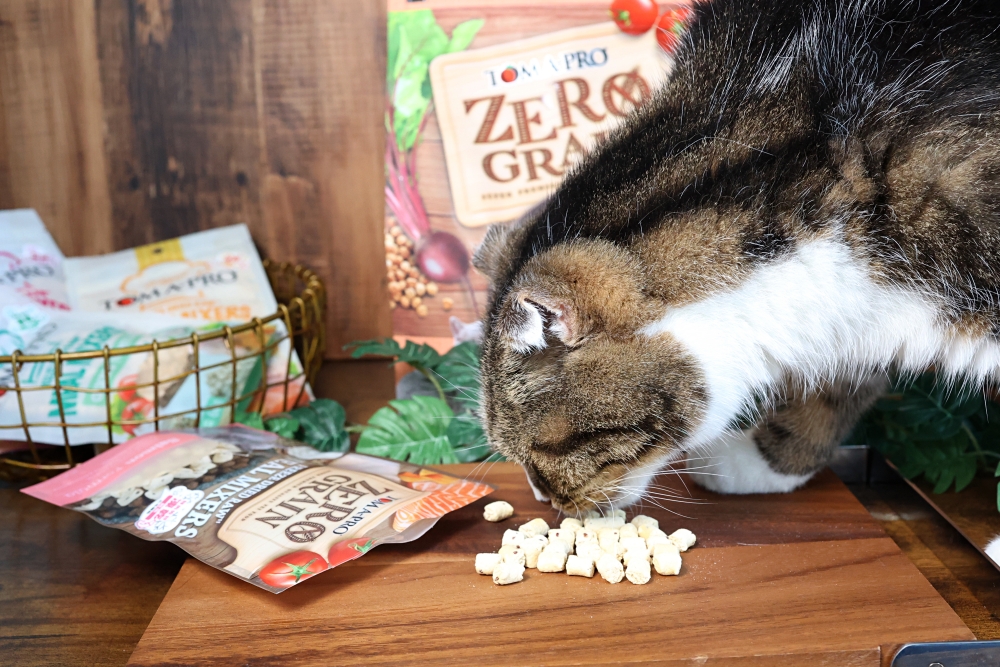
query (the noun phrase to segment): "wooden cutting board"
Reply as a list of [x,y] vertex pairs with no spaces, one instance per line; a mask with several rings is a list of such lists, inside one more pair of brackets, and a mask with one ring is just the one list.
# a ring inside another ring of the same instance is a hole
[[[657,507],[642,508],[668,531],[686,526],[698,534],[698,545],[685,554],[682,573],[675,577],[655,577],[645,586],[527,571],[525,581],[502,588],[474,572],[474,553],[498,549],[503,531],[539,515],[557,524],[556,512],[534,500],[520,467],[496,463],[484,477],[498,489],[494,494],[444,518],[418,542],[381,546],[360,559],[324,573],[280,595],[270,594],[189,558],[132,655],[130,665],[543,665],[596,665],[640,663],[679,667],[698,665],[778,667],[796,665],[843,667],[888,665],[895,648],[902,643],[975,639],[971,632],[834,474],[826,470],[797,493],[763,496],[719,496],[687,483],[693,504],[670,504],[684,519]],[[482,505],[500,498],[514,504],[516,516],[495,525],[482,520]],[[657,482],[686,494],[681,478],[663,476]],[[441,466],[454,474],[470,475],[473,465]]]

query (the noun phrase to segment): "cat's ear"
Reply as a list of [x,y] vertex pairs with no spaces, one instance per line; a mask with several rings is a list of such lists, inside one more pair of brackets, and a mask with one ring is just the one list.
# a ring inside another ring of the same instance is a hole
[[531,221],[541,209],[543,205],[539,205],[530,210],[519,219],[509,224],[494,224],[489,227],[483,240],[474,252],[472,263],[475,268],[495,282],[510,265],[513,261]]
[[501,333],[516,352],[527,353],[547,347],[546,334],[557,337],[565,346],[574,347],[582,343],[582,338],[577,310],[570,299],[554,297],[550,294],[535,290],[523,290],[517,292],[507,303],[507,307],[502,310],[498,327]]

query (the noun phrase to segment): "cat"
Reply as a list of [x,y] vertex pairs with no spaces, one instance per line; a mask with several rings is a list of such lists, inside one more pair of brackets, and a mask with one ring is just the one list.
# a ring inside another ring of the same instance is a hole
[[944,380],[977,384],[996,379],[1000,361],[1000,7],[992,1],[818,0],[717,0],[696,5],[670,81],[566,177],[555,193],[514,225],[490,227],[472,263],[491,280],[488,310],[483,319],[481,414],[491,447],[523,465],[538,497],[567,513],[626,506],[643,498],[651,478],[666,466],[686,465],[700,485],[726,493],[787,492],[802,485],[831,459],[839,442],[885,389],[889,373],[916,374],[933,364]]

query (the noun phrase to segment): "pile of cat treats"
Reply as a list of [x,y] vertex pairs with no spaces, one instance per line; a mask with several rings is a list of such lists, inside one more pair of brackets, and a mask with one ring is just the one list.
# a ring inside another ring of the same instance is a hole
[[[651,568],[661,575],[678,575],[682,564],[681,554],[695,544],[696,536],[688,529],[679,529],[669,535],[659,529],[658,520],[639,514],[626,524],[624,510],[615,510],[606,515],[590,511],[583,519],[565,518],[558,528],[550,528],[545,519],[535,518],[514,530],[505,530],[499,552],[477,554],[475,564],[477,573],[492,576],[495,584],[504,585],[523,581],[525,568],[535,568],[540,572],[565,572],[572,576],[594,577],[595,571],[609,583],[619,583],[624,577],[634,584],[645,584],[651,580]],[[513,506],[503,501],[498,501],[485,506],[484,518],[495,523],[513,515]]]

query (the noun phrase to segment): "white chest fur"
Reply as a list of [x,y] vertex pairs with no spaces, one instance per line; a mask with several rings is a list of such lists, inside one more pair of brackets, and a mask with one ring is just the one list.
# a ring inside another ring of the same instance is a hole
[[834,378],[857,376],[893,366],[917,373],[933,363],[946,375],[956,376],[964,374],[977,381],[996,375],[1000,365],[1000,347],[990,339],[965,337],[944,325],[934,301],[912,290],[873,282],[869,267],[838,240],[826,238],[803,243],[790,255],[760,268],[738,288],[679,308],[672,308],[642,332],[650,336],[670,334],[694,356],[706,378],[709,397],[705,418],[685,445],[685,449],[706,445],[720,436],[755,394],[764,394],[788,373],[808,384]]

